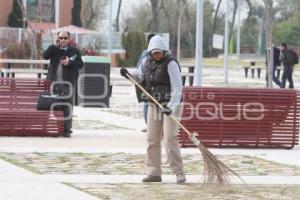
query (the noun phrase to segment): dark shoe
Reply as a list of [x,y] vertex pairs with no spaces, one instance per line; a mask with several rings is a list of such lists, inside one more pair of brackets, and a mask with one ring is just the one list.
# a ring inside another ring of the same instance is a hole
[[140,131],[144,132],[147,132],[147,128],[145,128]]
[[177,183],[185,183],[186,182],[186,178],[184,173],[180,173],[176,174],[177,179]]
[[68,131],[64,131],[63,136],[66,137],[71,137],[72,131],[70,130],[66,130]]
[[148,175],[147,177],[143,179],[143,182],[162,182],[161,176],[156,176]]

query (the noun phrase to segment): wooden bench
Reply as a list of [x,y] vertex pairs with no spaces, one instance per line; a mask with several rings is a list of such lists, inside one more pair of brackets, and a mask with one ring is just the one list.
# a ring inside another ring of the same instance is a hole
[[[207,147],[257,147],[292,148],[299,142],[299,124],[300,102],[300,92],[295,90],[281,89],[221,88],[193,87],[184,87],[183,95],[184,107],[181,123],[191,131],[198,133],[198,137]],[[194,146],[188,138],[186,134],[181,131],[178,136],[182,147],[187,147]]]
[[15,74],[19,73],[32,74],[37,74],[37,78],[41,78],[43,74],[44,75],[47,74],[47,70],[45,69],[38,69],[22,68],[12,68],[8,69],[1,69],[1,77],[10,77],[15,78]]
[[49,91],[49,85],[47,81],[41,79],[9,78],[0,78],[0,136],[58,136],[63,134],[64,126],[62,119],[63,119],[63,111],[44,111],[36,110],[37,101],[39,94],[45,91]]

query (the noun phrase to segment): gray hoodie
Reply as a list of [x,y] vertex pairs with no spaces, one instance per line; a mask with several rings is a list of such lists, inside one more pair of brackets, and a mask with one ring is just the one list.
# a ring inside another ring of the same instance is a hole
[[[180,101],[182,97],[182,81],[181,76],[180,69],[178,65],[175,61],[171,61],[168,65],[168,73],[170,78],[171,90],[171,100],[168,102],[167,107],[168,107],[174,112],[176,111],[177,107],[180,103]],[[161,36],[157,35],[153,37],[150,41],[147,49],[149,53],[149,55],[151,51],[155,49],[163,50],[167,52],[169,51],[165,42]],[[144,75],[144,71],[146,60],[148,58],[144,58],[136,71],[134,72],[134,76],[137,81],[142,82],[144,78],[143,73]]]

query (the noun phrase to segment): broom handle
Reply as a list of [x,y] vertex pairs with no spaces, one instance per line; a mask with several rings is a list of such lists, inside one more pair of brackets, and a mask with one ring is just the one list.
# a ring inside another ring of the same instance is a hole
[[[144,92],[147,96],[148,97],[159,107],[162,109],[164,109],[164,107],[150,94],[131,76],[127,74],[126,73],[126,77],[140,89]],[[175,123],[179,126],[188,134],[190,138],[194,135],[178,121],[173,115],[169,115],[169,117],[171,117]]]

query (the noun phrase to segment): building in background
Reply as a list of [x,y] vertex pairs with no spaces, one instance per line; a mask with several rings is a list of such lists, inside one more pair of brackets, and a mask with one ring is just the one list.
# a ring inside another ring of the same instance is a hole
[[[41,50],[45,49],[49,44],[54,43],[57,32],[64,30],[71,32],[71,39],[74,43],[83,53],[83,55],[97,55],[106,56],[111,52],[111,66],[117,66],[117,57],[124,58],[125,54],[125,51],[122,46],[121,41],[121,32],[116,32],[109,34],[106,29],[97,32],[77,27],[71,25],[71,20],[72,16],[71,13],[73,6],[73,0],[22,0],[25,4],[27,24],[30,29],[34,30],[34,34],[40,38],[40,45]],[[33,32],[29,30],[30,34],[27,34],[27,29],[9,27],[7,23],[8,17],[13,7],[13,0],[0,0],[0,54],[0,58],[4,56],[11,58],[14,58],[5,54],[8,47],[25,42],[33,44],[28,37]],[[59,28],[56,30],[55,17],[56,2],[60,2]],[[108,40],[110,34],[112,41],[111,51],[109,49]]]
[[[24,0],[26,7],[26,16],[30,22],[39,22],[43,23],[45,22],[50,23],[48,22],[56,24],[55,23],[55,4],[56,0]],[[73,5],[73,0],[60,0],[60,7],[59,22],[59,27],[67,26],[71,24],[71,12]],[[8,27],[7,21],[13,5],[13,0],[0,0],[0,14],[1,12],[0,19],[0,27]]]

